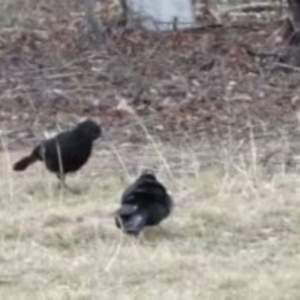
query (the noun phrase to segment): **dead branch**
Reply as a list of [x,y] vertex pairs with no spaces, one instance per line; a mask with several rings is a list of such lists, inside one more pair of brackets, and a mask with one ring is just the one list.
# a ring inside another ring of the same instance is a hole
[[250,13],[254,12],[255,13],[260,13],[266,11],[276,11],[280,9],[282,9],[283,6],[281,2],[277,2],[279,3],[261,3],[249,4],[237,5],[233,7],[226,8],[222,13],[239,12]]

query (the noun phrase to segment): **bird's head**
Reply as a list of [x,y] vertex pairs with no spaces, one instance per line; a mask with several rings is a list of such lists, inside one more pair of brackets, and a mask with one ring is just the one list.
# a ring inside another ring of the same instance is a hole
[[87,136],[92,140],[94,140],[100,137],[102,132],[101,131],[101,127],[93,121],[89,119],[86,120],[78,124],[77,129],[79,132]]
[[139,178],[141,178],[151,180],[156,180],[156,177],[154,171],[151,169],[145,169],[141,171]]

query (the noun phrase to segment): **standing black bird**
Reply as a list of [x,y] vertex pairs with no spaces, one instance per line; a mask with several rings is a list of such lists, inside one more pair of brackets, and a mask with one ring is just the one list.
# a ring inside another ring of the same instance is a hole
[[168,194],[164,186],[156,179],[155,175],[146,171],[132,184],[125,189],[121,199],[121,207],[116,214],[115,220],[117,227],[122,229],[125,233],[137,235],[146,226],[152,226],[157,225],[170,214],[173,204],[171,197]]
[[91,120],[87,120],[80,123],[72,130],[63,132],[52,138],[43,141],[34,148],[30,155],[24,157],[14,164],[13,169],[16,171],[23,171],[30,165],[39,160],[44,162],[48,170],[56,174],[65,188],[65,173],[74,172],[80,169],[87,161],[90,156],[92,150],[93,142],[96,139],[101,135],[101,127]]

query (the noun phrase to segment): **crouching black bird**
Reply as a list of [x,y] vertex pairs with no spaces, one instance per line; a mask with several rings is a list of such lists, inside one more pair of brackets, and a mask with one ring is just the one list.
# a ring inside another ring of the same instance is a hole
[[77,125],[76,127],[69,131],[65,131],[52,138],[43,141],[34,148],[32,152],[15,163],[13,167],[14,171],[23,171],[30,165],[37,161],[43,161],[49,171],[56,173],[62,184],[62,186],[66,187],[65,182],[65,173],[74,172],[80,169],[87,161],[91,154],[94,139],[97,139],[101,134],[101,127],[91,120],[85,120]]
[[170,214],[173,204],[171,197],[168,194],[164,186],[158,181],[153,173],[146,171],[132,184],[125,189],[121,199],[121,208],[116,213],[115,221],[118,228],[121,228],[124,232],[129,234],[138,235],[145,226],[152,226],[157,225]]

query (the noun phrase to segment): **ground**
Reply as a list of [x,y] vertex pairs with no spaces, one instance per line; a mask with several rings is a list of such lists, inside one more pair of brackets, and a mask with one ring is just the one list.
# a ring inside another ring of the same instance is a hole
[[[11,299],[152,299],[156,297],[169,299],[299,299],[299,294],[300,212],[298,200],[299,112],[299,69],[281,65],[272,55],[276,49],[275,32],[279,25],[278,20],[247,20],[203,27],[192,32],[159,34],[115,28],[102,45],[96,43],[77,8],[60,4],[49,6],[41,0],[36,8],[28,1],[29,16],[14,14],[1,19],[0,44],[0,229],[0,298]],[[71,126],[81,118],[89,116],[102,123],[104,135],[96,143],[92,157],[83,169],[67,179],[69,185],[79,190],[79,196],[60,191],[55,177],[38,163],[23,173],[13,173],[11,167],[13,162],[30,150],[37,141],[51,133]],[[122,190],[145,167],[152,167],[170,191],[175,203],[174,212],[159,227],[147,230],[138,238],[127,237],[116,228],[113,219]],[[16,20],[23,25],[12,26]]]
[[[298,174],[279,173],[271,178],[259,174],[258,170],[248,169],[242,165],[236,165],[236,171],[217,168],[199,172],[188,173],[186,168],[195,163],[191,157],[178,154],[179,158],[186,162],[181,168],[163,163],[159,157],[151,155],[152,149],[143,149],[143,153],[136,152],[135,160],[159,166],[157,173],[169,189],[175,201],[174,213],[157,228],[147,230],[138,238],[124,236],[114,225],[113,212],[117,208],[119,194],[129,180],[124,169],[114,170],[100,159],[105,156],[105,162],[114,160],[114,154],[100,151],[95,154],[88,164],[78,175],[68,178],[69,185],[81,189],[81,194],[75,196],[66,192],[62,194],[56,187],[56,179],[38,164],[25,174],[12,174],[6,155],[2,155],[1,184],[1,212],[0,257],[1,261],[0,292],[7,299],[150,299],[157,297],[164,299],[298,299],[300,278],[298,270],[300,245],[299,219],[300,221]],[[8,158],[15,159],[21,153],[11,153]],[[124,149],[118,156],[125,157],[128,150]],[[100,166],[91,172],[95,165]]]

